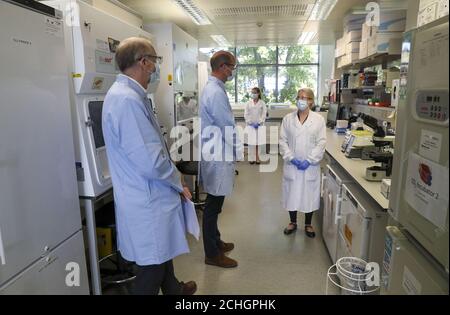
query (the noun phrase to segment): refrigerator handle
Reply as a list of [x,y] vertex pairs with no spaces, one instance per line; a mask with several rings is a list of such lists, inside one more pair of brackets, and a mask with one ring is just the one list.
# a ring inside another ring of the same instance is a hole
[[321,188],[321,197],[325,196],[324,195],[325,185],[327,178],[327,176],[326,175],[322,175]]
[[340,209],[340,205],[342,201],[342,197],[337,196],[339,197],[336,198],[335,211],[334,209],[335,217],[335,224],[337,225],[339,220],[343,219],[342,218],[340,211],[338,215],[338,210]]
[[0,230],[0,265],[6,265],[6,261],[4,247],[2,238],[1,227]]

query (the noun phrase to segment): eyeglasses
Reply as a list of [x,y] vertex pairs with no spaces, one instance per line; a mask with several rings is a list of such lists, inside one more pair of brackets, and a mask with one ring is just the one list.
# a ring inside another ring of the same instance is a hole
[[162,64],[163,60],[163,57],[162,56],[158,56],[154,55],[146,54],[136,60],[142,60],[142,59],[147,57],[151,58],[155,58],[157,63]]
[[314,99],[315,98],[303,97],[297,97],[297,100],[304,100],[313,101]]
[[235,64],[225,63],[224,64],[230,67],[231,68],[233,69],[231,70],[235,70],[237,66]]

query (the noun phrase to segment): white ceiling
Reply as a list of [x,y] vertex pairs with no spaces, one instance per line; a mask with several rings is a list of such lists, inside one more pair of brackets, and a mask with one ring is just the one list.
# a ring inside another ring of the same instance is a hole
[[[144,17],[144,24],[155,22],[173,22],[199,40],[199,47],[213,47],[218,45],[211,39],[210,35],[222,34],[232,45],[289,45],[296,44],[302,32],[311,31],[319,33],[315,41],[321,44],[332,44],[342,31],[342,20],[346,13],[354,7],[363,7],[371,0],[340,0],[326,21],[307,21],[316,0],[194,0],[195,4],[206,13],[213,24],[206,26],[197,26],[186,13],[170,0],[119,0],[124,4],[138,12]],[[404,3],[404,0],[390,0],[389,3]]]

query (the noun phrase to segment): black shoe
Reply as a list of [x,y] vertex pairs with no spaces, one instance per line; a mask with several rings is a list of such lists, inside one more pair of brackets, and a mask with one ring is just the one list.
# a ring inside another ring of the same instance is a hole
[[315,238],[316,235],[314,231],[308,231],[307,227],[308,228],[309,227],[313,228],[310,226],[306,226],[305,229],[305,234],[310,238]]
[[182,288],[182,292],[181,295],[194,295],[197,290],[197,286],[195,282],[194,281],[190,281],[186,283],[182,282],[180,282]]
[[288,228],[285,229],[284,232],[285,235],[289,235],[293,233],[297,230],[297,224],[295,224],[291,223],[290,226],[291,224],[294,228],[293,229],[289,229],[289,225]]

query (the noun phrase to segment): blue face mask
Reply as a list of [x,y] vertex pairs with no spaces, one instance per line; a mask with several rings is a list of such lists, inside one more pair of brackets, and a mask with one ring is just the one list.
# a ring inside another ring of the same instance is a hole
[[308,108],[309,108],[308,102],[305,100],[298,100],[297,102],[297,106],[299,110],[303,112],[304,111]]

